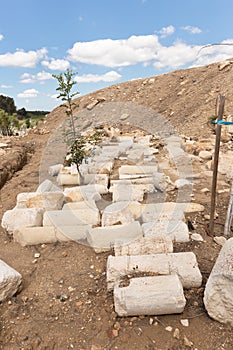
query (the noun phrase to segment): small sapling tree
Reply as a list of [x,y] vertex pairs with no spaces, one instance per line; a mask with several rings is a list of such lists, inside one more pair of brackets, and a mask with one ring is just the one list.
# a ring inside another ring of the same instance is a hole
[[69,131],[65,133],[68,150],[66,158],[67,165],[76,164],[77,169],[80,177],[80,181],[82,181],[82,175],[80,171],[80,166],[85,158],[89,156],[95,145],[100,142],[100,133],[97,132],[90,136],[83,136],[76,131],[75,125],[75,121],[74,110],[79,106],[71,100],[80,92],[72,92],[73,87],[76,83],[72,78],[76,75],[72,70],[68,69],[65,72],[58,75],[53,74],[53,77],[57,79],[58,83],[57,91],[59,91],[57,98],[60,98],[66,103],[63,105],[66,109],[66,115],[70,120],[71,128],[71,132]]

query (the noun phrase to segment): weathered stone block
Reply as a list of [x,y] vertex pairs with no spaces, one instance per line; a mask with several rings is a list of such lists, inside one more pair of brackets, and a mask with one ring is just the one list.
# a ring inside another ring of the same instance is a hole
[[87,174],[84,176],[83,183],[84,185],[93,184],[97,184],[102,185],[106,187],[108,187],[109,178],[108,174]]
[[173,252],[173,244],[171,239],[167,238],[158,237],[154,237],[150,236],[152,237],[143,237],[136,240],[132,242],[125,242],[124,240],[120,240],[115,243],[114,248],[115,256],[134,255],[143,255],[152,254],[165,253],[169,253]]
[[80,185],[80,179],[79,174],[60,173],[59,173],[57,177],[57,182],[59,186],[69,186]]
[[144,192],[143,188],[139,185],[136,185],[123,184],[119,185],[115,185],[112,187],[113,201],[113,202],[122,201],[136,201],[140,202],[143,201],[144,193]]
[[13,236],[15,241],[21,245],[21,246],[36,245],[44,243],[53,243],[57,242],[57,239],[54,227],[50,226],[51,227],[20,227],[14,231]]
[[130,202],[124,201],[122,202],[116,202],[111,204],[105,208],[102,214],[102,226],[110,226],[119,223],[123,224],[133,222],[133,221],[138,219],[141,215],[141,210],[142,206],[139,202],[135,201]]
[[100,215],[98,210],[91,208],[87,209],[67,210],[49,211],[45,212],[44,215],[43,222],[43,226],[53,226],[57,227],[66,226],[84,225],[88,224],[93,225],[98,225],[100,221]]
[[143,234],[144,232],[145,237],[150,237],[150,236],[159,238],[160,236],[161,238],[165,237],[172,240],[172,241],[181,243],[184,242],[188,242],[189,240],[189,233],[187,225],[182,221],[168,220],[165,219],[160,221],[155,221],[142,224]]
[[91,200],[93,201],[85,201],[73,202],[65,203],[62,209],[63,210],[71,210],[88,209],[93,209],[97,210],[97,207],[95,201]]
[[101,198],[100,194],[104,194],[108,193],[108,188],[105,186],[97,184],[91,184],[89,185],[80,186],[69,188],[65,188],[64,193],[67,202],[76,202],[86,200],[97,200],[101,199]]
[[135,221],[129,224],[121,225],[116,225],[104,227],[100,227],[90,228],[87,235],[87,240],[90,246],[94,248],[95,252],[100,253],[100,252],[109,251],[114,245],[116,240],[123,239],[126,241],[132,241],[137,238],[142,237],[142,230],[139,222]]
[[177,313],[182,313],[184,309],[186,302],[183,292],[182,285],[177,275],[172,275],[168,276],[155,276],[136,278],[131,279],[129,286],[123,287],[115,286],[114,291],[114,296],[115,312],[120,316],[150,315],[172,314]]
[[229,238],[226,242],[222,248],[214,266],[208,279],[205,290],[204,295],[204,303],[209,316],[218,321],[222,323],[226,323],[233,326],[233,238]]
[[158,167],[155,163],[154,165],[142,165],[138,166],[134,165],[122,165],[119,169],[119,179],[136,178],[140,177],[144,177],[153,176],[154,173],[158,171]]
[[1,260],[0,261],[0,302],[1,302],[13,296],[18,290],[21,284],[22,280],[22,276],[14,269]]
[[18,194],[16,207],[19,208],[40,208],[46,211],[51,210],[58,210],[62,208],[65,198],[63,193],[61,192],[45,192],[41,193],[35,192],[31,192],[27,193],[22,193]]
[[48,172],[50,176],[56,176],[58,175],[60,171],[63,166],[62,164],[55,164],[57,165],[50,166]]
[[36,191],[37,193],[54,192],[62,192],[62,190],[57,186],[53,184],[50,180],[47,179],[43,181],[38,187]]
[[176,221],[185,219],[184,218],[184,210],[182,206],[180,206],[180,203],[170,202],[166,202],[162,203],[158,203],[146,204],[142,205],[142,221],[145,222],[149,222],[163,220]]
[[11,234],[18,228],[22,226],[29,227],[38,226],[42,226],[43,216],[44,211],[40,208],[14,208],[14,209],[6,211],[3,216],[1,224],[3,228],[7,230],[9,234]]
[[195,254],[191,252],[184,252],[180,253],[154,254],[149,255],[127,256],[109,256],[107,262],[107,279],[108,289],[112,289],[115,283],[123,277],[131,274],[135,276],[135,273],[153,273],[157,275],[166,275],[177,274],[179,277],[184,288],[200,287],[202,283],[202,276],[199,270]]
[[89,225],[78,225],[74,226],[65,226],[55,227],[55,231],[57,240],[61,242],[70,241],[81,242],[86,239],[88,231],[91,226]]

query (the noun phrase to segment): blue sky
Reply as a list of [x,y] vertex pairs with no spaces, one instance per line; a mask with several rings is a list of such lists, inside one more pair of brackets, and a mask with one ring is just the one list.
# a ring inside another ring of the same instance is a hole
[[233,0],[225,0],[121,0],[9,0],[1,1],[0,22],[0,93],[14,98],[17,108],[24,107],[28,110],[51,110],[62,102],[55,98],[57,83],[51,74],[58,74],[69,68],[78,73],[75,78],[77,82],[76,89],[80,92],[80,96],[107,86],[134,79],[148,77],[183,68],[203,65],[233,57],[233,46],[216,46],[199,51],[202,46],[214,43],[233,43],[232,15],[233,11]]

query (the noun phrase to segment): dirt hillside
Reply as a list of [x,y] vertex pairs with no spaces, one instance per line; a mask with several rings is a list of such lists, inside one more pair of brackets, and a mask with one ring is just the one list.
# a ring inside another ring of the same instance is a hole
[[[196,233],[203,235],[204,243],[191,241],[183,249],[195,252],[203,278],[203,286],[197,290],[193,289],[186,293],[187,304],[184,314],[155,317],[152,322],[150,317],[119,318],[114,311],[112,294],[106,291],[106,261],[108,254],[95,254],[91,248],[73,243],[64,243],[22,247],[15,241],[0,227],[0,258],[23,275],[23,289],[14,297],[0,304],[0,350],[61,350],[66,349],[89,350],[105,350],[109,349],[128,350],[181,350],[185,349],[210,350],[233,350],[232,327],[223,325],[209,318],[203,304],[203,293],[206,282],[221,247],[213,241],[213,237],[209,236],[203,216],[209,214],[210,206],[210,192],[200,191],[206,188],[211,189],[211,176],[206,173],[206,164],[198,161],[196,152],[191,149],[190,154],[193,160],[194,174],[201,174],[194,186],[195,201],[205,206],[205,212],[189,218],[196,224]],[[216,100],[219,94],[225,95],[226,99],[224,116],[233,115],[233,65],[230,60],[223,63],[218,63],[202,67],[176,71],[168,74],[118,84],[78,98],[74,101],[79,105],[76,111],[78,128],[82,130],[102,124],[118,125],[123,129],[141,128],[147,132],[163,137],[174,132],[186,139],[190,138],[199,143],[207,140],[213,150],[214,140],[214,128],[209,121],[211,117],[216,114]],[[43,168],[63,160],[64,152],[64,143],[61,136],[65,117],[65,108],[59,107],[51,112],[43,123],[24,137],[16,137],[10,140],[5,138],[0,139],[0,143],[9,143],[0,157],[0,219],[5,211],[14,207],[18,193],[34,191],[45,176],[46,169]],[[215,234],[219,236],[223,234],[226,210],[228,204],[230,183],[226,181],[225,176],[219,176],[220,183],[217,203],[218,221]],[[230,135],[221,145],[224,153],[233,148]],[[179,322],[183,318],[189,320],[189,326],[185,327]],[[119,331],[115,338],[112,334],[113,327],[118,327]],[[179,328],[179,336],[174,336],[175,328]],[[172,333],[166,330],[167,325],[172,327]],[[35,253],[39,253],[40,257],[35,260]]]

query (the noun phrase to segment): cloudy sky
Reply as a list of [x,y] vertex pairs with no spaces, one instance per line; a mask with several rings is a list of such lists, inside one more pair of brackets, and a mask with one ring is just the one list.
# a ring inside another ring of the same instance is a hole
[[233,57],[233,46],[225,45],[209,47],[200,50],[203,46],[215,43],[233,43],[232,15],[233,11],[233,0],[83,0],[8,0],[1,1],[0,22],[0,93],[14,98],[17,108],[24,107],[28,110],[51,110],[61,103],[56,97],[56,91],[57,83],[51,74],[58,74],[69,68],[78,73],[75,78],[77,82],[76,89],[80,92],[80,96],[107,86],[134,79],[148,77],[165,73],[173,70],[203,65]]

